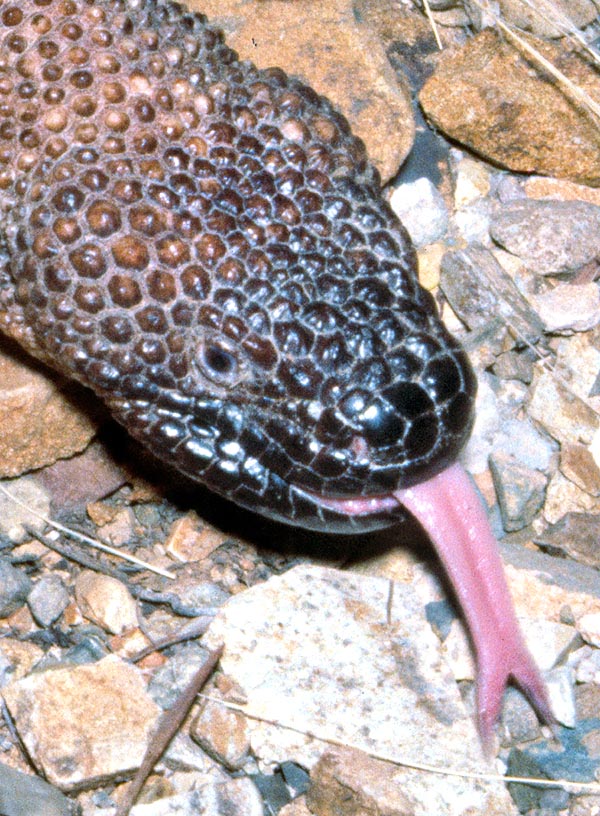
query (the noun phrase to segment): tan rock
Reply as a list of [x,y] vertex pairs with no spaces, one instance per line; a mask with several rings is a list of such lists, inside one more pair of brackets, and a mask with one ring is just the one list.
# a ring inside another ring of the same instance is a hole
[[51,783],[66,791],[93,786],[134,770],[141,762],[147,743],[160,711],[148,694],[140,671],[113,655],[91,665],[71,666],[35,674],[10,684],[2,693],[20,737],[37,767]]
[[10,676],[12,681],[20,679],[28,674],[36,663],[44,657],[44,652],[40,647],[33,643],[20,641],[16,639],[7,637],[0,640],[0,654],[11,663],[11,669]]
[[290,803],[282,808],[279,812],[279,816],[315,816],[308,808],[305,798],[303,796],[295,799]]
[[232,710],[217,702],[208,700],[203,706],[198,716],[192,725],[190,732],[191,737],[211,756],[231,770],[236,770],[242,767],[248,756],[250,749],[250,736],[246,717],[240,712]]
[[596,462],[590,449],[582,445],[576,444],[565,444],[561,446],[560,466],[561,472],[570,480],[583,490],[596,497],[600,496],[600,465]]
[[319,93],[328,97],[350,122],[353,130],[365,143],[370,157],[385,180],[393,176],[412,146],[414,127],[409,88],[401,85],[388,60],[381,41],[370,27],[357,21],[351,0],[324,0],[320,2],[301,0],[291,3],[272,0],[249,4],[244,0],[191,0],[190,7],[206,14],[210,20],[225,30],[228,44],[236,50],[242,59],[250,59],[260,68],[279,66],[289,74],[299,76]]
[[22,542],[28,535],[28,530],[42,531],[46,525],[45,518],[48,518],[50,511],[50,504],[48,495],[40,486],[32,475],[26,475],[4,484],[0,497],[0,532],[9,538],[13,542]]
[[402,782],[403,770],[391,764],[376,760],[357,750],[337,748],[324,754],[314,768],[311,776],[312,784],[307,795],[307,802],[309,810],[322,816],[412,816],[415,812],[414,806],[404,794]]
[[119,581],[109,576],[95,573],[91,571],[84,571],[78,576],[75,586],[75,594],[77,602],[84,616],[113,634],[121,634],[126,631],[137,627],[138,621],[135,601],[125,586]]
[[84,449],[92,439],[97,429],[96,420],[74,400],[73,390],[65,389],[53,375],[36,363],[9,353],[0,353],[0,360],[0,459],[0,477],[12,477],[52,463],[61,458],[67,458]]
[[534,199],[550,199],[566,201],[580,200],[600,206],[600,189],[593,188],[564,179],[548,178],[538,176],[534,176],[526,180],[524,184],[524,189],[528,197]]
[[551,290],[532,298],[534,306],[544,323],[546,330],[551,333],[570,333],[574,331],[584,332],[595,327],[600,324],[600,290],[595,283],[591,282],[586,284],[574,284],[560,283]]
[[439,285],[441,270],[441,261],[446,251],[446,247],[443,243],[439,242],[424,247],[418,251],[419,269],[419,280],[422,286],[429,291],[434,291]]
[[[564,92],[545,76],[503,36],[487,28],[458,49],[449,49],[441,55],[437,69],[422,90],[419,98],[428,118],[445,133],[496,163],[515,171],[557,176],[596,186],[600,185],[600,134],[592,118],[580,110]],[[536,47],[545,58],[560,63],[561,70],[577,85],[595,99],[600,91],[600,77],[586,62],[566,46],[559,46],[529,37],[528,42]]]
[[454,198],[456,207],[460,208],[473,203],[478,199],[487,196],[490,191],[490,169],[481,162],[470,158],[463,158],[459,163],[456,169],[456,174]]
[[584,640],[594,646],[600,649],[600,613],[598,612],[585,614],[578,620],[578,630]]
[[528,414],[558,441],[569,443],[575,440],[587,445],[591,444],[594,435],[600,426],[600,419],[595,411],[560,381],[555,374],[544,369],[538,369],[531,391],[532,395],[528,407]]
[[102,539],[117,547],[121,546],[129,542],[132,538],[134,534],[136,523],[135,516],[131,508],[127,507],[125,508],[119,508],[113,519],[106,524],[98,528],[98,532]]
[[545,519],[551,524],[558,522],[568,513],[587,513],[600,514],[600,500],[592,496],[565,477],[558,471],[551,479],[548,485],[543,512]]
[[520,28],[542,37],[557,37],[565,35],[565,27],[570,24],[575,28],[583,28],[593,21],[597,14],[597,10],[592,0],[554,0],[550,3],[532,3],[525,0],[499,0],[500,9],[505,20]]
[[178,561],[185,563],[201,561],[206,558],[217,548],[223,544],[224,540],[223,534],[207,526],[203,526],[197,514],[192,511],[173,522],[165,544],[165,549],[168,555]]

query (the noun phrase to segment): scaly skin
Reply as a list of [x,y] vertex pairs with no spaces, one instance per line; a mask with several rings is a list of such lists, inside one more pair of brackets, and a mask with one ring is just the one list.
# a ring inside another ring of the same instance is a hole
[[[407,234],[380,195],[379,178],[344,118],[325,100],[278,69],[263,71],[239,60],[202,16],[163,0],[0,0],[0,205],[3,212],[0,329],[44,361],[95,390],[130,433],[184,473],[240,504],[277,519],[311,528],[345,532],[390,525],[402,515],[401,500],[420,518],[418,496],[452,467],[470,431],[476,382],[464,352],[442,325],[432,299],[417,283],[415,254]],[[496,715],[508,673],[524,685],[518,665],[498,668],[475,637],[484,683],[479,707]],[[498,620],[513,613],[496,553],[492,580],[484,593]],[[454,581],[453,565],[469,560],[459,536],[452,547],[425,523]],[[469,588],[457,592],[473,629],[469,605],[483,579],[476,573]],[[548,715],[542,682],[525,685],[540,713]]]

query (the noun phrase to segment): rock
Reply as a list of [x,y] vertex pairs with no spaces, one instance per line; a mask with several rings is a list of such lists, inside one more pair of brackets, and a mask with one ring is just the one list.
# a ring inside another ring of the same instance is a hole
[[525,337],[533,341],[539,338],[543,330],[543,325],[539,317],[519,291],[511,278],[502,268],[490,251],[480,246],[472,246],[465,250],[447,252],[442,259],[440,285],[453,308],[467,326],[473,330],[489,325],[492,316],[515,328],[521,337]]
[[240,778],[225,781],[204,783],[199,789],[175,796],[160,799],[148,804],[138,804],[131,809],[131,816],[198,816],[229,816],[234,813],[243,816],[263,816],[263,807],[260,795],[250,779]]
[[491,243],[489,236],[490,219],[492,211],[492,202],[487,198],[482,198],[457,210],[454,216],[454,223],[462,241],[468,244],[478,244],[482,246],[486,246]]
[[535,713],[522,694],[510,686],[505,693],[505,699],[501,719],[501,727],[506,736],[502,740],[502,745],[509,745],[513,743],[529,742],[538,738],[541,733],[540,723]]
[[138,627],[138,622],[136,604],[129,591],[121,582],[114,578],[86,570],[77,577],[75,588],[75,596],[80,609],[83,615],[105,630],[113,634],[121,634],[126,631]]
[[[583,741],[587,734],[597,728],[597,721],[582,721],[572,729],[560,729],[560,735],[563,746],[560,750],[553,741],[536,742],[525,749],[512,749],[509,755],[507,772],[512,775],[523,776],[532,776],[540,778],[565,779],[584,782],[595,781],[595,775],[600,767],[600,758],[590,756],[584,746]],[[529,811],[539,803],[542,789],[517,783],[511,783],[509,787],[520,812],[525,813]]]
[[34,618],[42,627],[48,627],[58,619],[70,602],[70,596],[59,575],[48,575],[42,577],[34,586],[28,596],[28,604]]
[[300,797],[294,800],[279,811],[279,816],[314,816],[313,812],[309,810],[304,797]]
[[448,227],[448,211],[445,203],[441,195],[429,179],[425,178],[420,178],[412,182],[403,184],[395,188],[390,198],[390,205],[408,231],[412,240],[417,248],[435,242],[443,237]]
[[551,476],[546,492],[546,499],[543,510],[544,517],[549,524],[554,524],[560,521],[567,513],[581,513],[595,515],[600,515],[600,499],[591,496],[565,477],[558,471]]
[[499,0],[499,6],[504,19],[518,28],[523,29],[541,37],[559,37],[565,35],[567,20],[573,28],[583,28],[592,22],[597,15],[598,11],[592,0],[552,0],[552,2],[539,7],[526,0]]
[[81,389],[75,386],[67,386],[39,364],[29,360],[24,354],[8,351],[12,348],[4,338],[0,338],[0,426],[2,430],[0,437],[0,478],[13,477],[70,456],[84,449],[96,433],[98,411],[89,413],[82,403]]
[[[591,117],[572,102],[562,88],[533,68],[529,57],[524,56],[499,32],[487,28],[457,49],[447,49],[440,57],[437,68],[420,93],[419,99],[428,118],[444,133],[495,163],[517,172],[564,177],[586,184],[600,185],[600,135]],[[593,98],[597,98],[600,81],[594,69],[570,46],[557,46],[529,36],[528,41],[553,63],[559,62],[562,70],[572,81]]]
[[99,536],[113,546],[118,547],[125,545],[130,541],[134,534],[136,523],[135,515],[130,507],[120,507],[101,502],[94,502],[87,506],[88,515],[97,524]]
[[600,324],[600,289],[594,282],[586,284],[577,285],[571,284],[559,284],[546,293],[533,297],[533,302],[537,311],[544,323],[546,331],[552,333],[565,333],[569,334],[575,331],[584,332]]
[[4,763],[0,763],[0,812],[9,816],[73,816],[73,802],[52,786],[39,777],[23,773],[10,767]]
[[418,251],[419,280],[421,285],[429,291],[435,290],[439,284],[441,259],[446,251],[446,247],[441,241],[422,248]]
[[574,677],[572,671],[566,667],[560,666],[546,673],[544,678],[546,683],[551,710],[557,722],[569,728],[574,728],[577,722],[576,709],[574,694]]
[[578,622],[578,629],[584,641],[600,649],[600,612],[596,612],[587,614],[581,617]]
[[529,199],[545,199],[565,201],[584,201],[600,206],[600,189],[591,187],[564,179],[550,178],[539,176],[531,176],[524,181],[523,190]]
[[258,773],[252,775],[252,780],[257,787],[262,797],[264,806],[266,813],[277,813],[286,805],[290,803],[291,799],[290,792],[281,774],[276,771],[275,773]]
[[166,552],[175,560],[185,563],[200,561],[206,558],[217,548],[223,544],[223,534],[202,523],[195,512],[191,511],[186,515],[181,517],[174,522],[164,545]]
[[372,758],[358,750],[337,748],[324,753],[311,774],[312,783],[307,794],[307,803],[310,810],[320,816],[382,816],[413,816],[417,811],[403,791],[402,771],[390,764]]
[[[207,753],[185,733],[185,726],[175,736],[171,741],[162,758],[165,764],[171,771],[180,772],[197,772],[205,777],[224,779],[228,778],[222,767],[209,757]],[[183,792],[178,788],[176,792]]]
[[196,673],[207,660],[207,650],[193,641],[179,645],[176,651],[163,666],[155,672],[149,684],[149,692],[156,703],[165,710],[169,709],[176,703],[177,699]]
[[384,47],[374,31],[354,14],[353,4],[348,0],[331,0],[315,3],[310,0],[296,0],[292,3],[282,3],[277,0],[268,0],[249,6],[245,0],[194,0],[189,6],[206,14],[214,22],[225,30],[228,44],[239,52],[242,59],[250,59],[261,68],[276,66],[284,68],[287,73],[299,76],[319,93],[329,97],[348,118],[355,134],[364,140],[371,158],[385,181],[394,175],[410,149],[415,134],[409,85],[400,83],[387,58]]
[[[578,720],[597,718],[600,710],[600,685],[596,682],[588,682],[580,681],[580,685],[576,686],[576,697]],[[593,650],[598,659],[597,664],[599,670],[600,668],[600,652],[597,650]]]
[[539,368],[532,386],[528,410],[529,415],[559,442],[570,444],[574,439],[585,445],[590,445],[600,425],[600,418],[596,412],[568,388],[564,386],[552,372]]
[[583,490],[596,497],[600,496],[600,464],[595,459],[591,449],[582,445],[565,443],[561,447],[560,468],[563,475]]
[[600,207],[583,201],[545,201],[525,200],[512,202],[498,210],[492,219],[490,229],[493,239],[510,252],[517,256],[539,275],[554,275],[575,270],[596,258],[600,253]]
[[536,354],[528,347],[519,349],[512,349],[497,356],[494,362],[493,369],[494,375],[501,379],[507,380],[516,379],[526,384],[530,384],[533,378],[533,367],[538,358]]
[[569,810],[569,816],[596,816],[600,811],[600,795],[574,795],[571,800],[571,804]]
[[230,594],[226,592],[216,583],[199,580],[192,576],[183,575],[169,586],[169,602],[173,610],[179,615],[192,618],[207,615],[213,615],[216,609],[229,599]]
[[455,173],[455,181],[454,200],[457,210],[474,203],[478,200],[487,196],[491,189],[489,168],[481,162],[469,157],[463,157],[457,162]]
[[584,614],[600,611],[600,575],[598,571],[570,560],[554,558],[538,550],[531,549],[505,539],[499,542],[512,597],[519,617],[523,616],[550,621],[560,621],[561,610],[568,608],[575,621]]
[[199,714],[193,723],[190,732],[193,739],[211,756],[230,770],[237,770],[242,768],[249,754],[250,744],[246,718],[242,713],[231,710],[216,702],[209,700],[204,703]]
[[592,331],[577,334],[569,338],[563,338],[557,343],[555,371],[558,377],[578,396],[598,412],[600,412],[600,392],[594,394],[594,385],[596,380],[600,375],[600,327]]
[[111,655],[97,663],[83,666],[69,666],[31,675],[10,685],[1,691],[18,733],[35,765],[51,783],[64,790],[81,789],[111,780],[135,770],[140,764],[160,710],[148,695],[139,669]]
[[570,651],[578,641],[577,632],[574,626],[552,621],[527,619],[520,617],[519,619],[523,629],[526,643],[536,663],[543,672],[549,672],[564,660]]
[[288,789],[294,797],[306,793],[310,785],[310,776],[304,768],[296,763],[290,762],[284,762],[278,767]]
[[[410,586],[395,584],[390,624],[385,622],[390,582],[318,567],[300,566],[231,598],[213,622],[204,640],[210,648],[224,640],[223,671],[246,691],[248,712],[299,730],[303,733],[248,719],[252,753],[267,766],[291,759],[311,769],[323,753],[323,743],[310,738],[306,733],[333,737],[370,752],[394,756],[401,746],[410,746],[410,754],[426,762],[446,764],[450,754],[456,767],[481,769],[484,765],[479,740],[465,710],[455,682],[440,657],[440,645],[424,617],[423,605]],[[465,812],[460,803],[468,796],[473,814],[496,813],[506,816],[515,812],[500,785],[481,786],[465,779],[426,777],[396,767],[398,784],[415,805],[415,816],[431,816],[432,812],[456,816]]]
[[23,541],[28,535],[27,528],[41,533],[47,524],[45,520],[50,514],[50,504],[48,495],[44,489],[38,485],[33,476],[25,476],[2,484],[3,489],[0,493],[0,533],[5,535],[11,541],[15,543]]
[[43,650],[33,643],[20,641],[9,637],[3,637],[0,641],[0,661],[2,665],[0,672],[0,688],[12,681],[25,677],[44,656]]
[[7,558],[0,557],[0,618],[9,616],[24,604],[31,589],[32,585],[30,580],[23,571],[13,566]]
[[82,509],[91,502],[97,501],[114,492],[127,481],[127,474],[115,461],[100,442],[94,441],[80,454],[67,459],[62,459],[36,473],[35,479],[49,495],[53,512],[57,515]]
[[536,537],[537,544],[554,553],[572,558],[582,563],[600,570],[600,552],[598,548],[598,531],[600,527],[600,514],[567,512],[560,519],[557,523],[551,525]]
[[500,452],[490,456],[490,466],[495,486],[503,522],[504,529],[508,531],[514,531],[522,529],[531,523],[543,504],[547,482],[547,477],[539,471],[528,468],[517,461],[513,456]]

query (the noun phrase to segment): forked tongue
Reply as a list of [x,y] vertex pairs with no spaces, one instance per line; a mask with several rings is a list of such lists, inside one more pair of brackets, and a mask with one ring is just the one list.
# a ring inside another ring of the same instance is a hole
[[449,577],[465,617],[475,650],[478,668],[477,691],[478,725],[485,752],[491,756],[494,742],[494,727],[499,716],[504,691],[510,678],[523,691],[544,722],[553,723],[553,718],[544,682],[526,647],[515,614],[496,540],[491,530],[485,510],[467,474],[459,464],[454,464],[434,477],[413,487],[396,491],[394,495],[419,522],[431,539]]

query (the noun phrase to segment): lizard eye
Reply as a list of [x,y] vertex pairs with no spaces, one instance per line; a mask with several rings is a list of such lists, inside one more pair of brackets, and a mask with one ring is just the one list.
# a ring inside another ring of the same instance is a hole
[[240,369],[238,358],[235,351],[220,341],[213,340],[201,345],[196,356],[196,363],[200,371],[205,377],[218,384],[229,385],[233,384],[239,379]]

